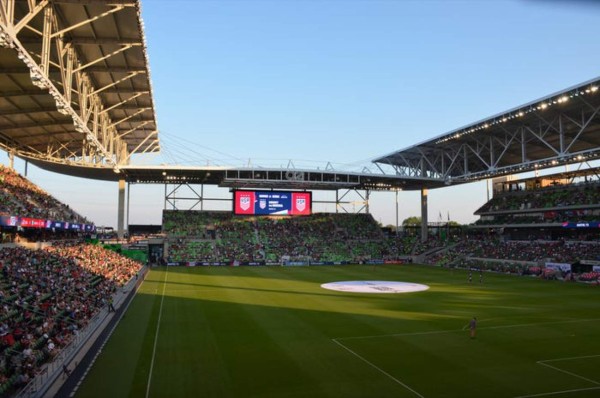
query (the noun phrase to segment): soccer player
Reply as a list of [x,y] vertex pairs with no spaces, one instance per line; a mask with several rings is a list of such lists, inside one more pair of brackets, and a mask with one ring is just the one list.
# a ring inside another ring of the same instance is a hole
[[477,320],[476,317],[473,317],[469,324],[470,332],[470,338],[473,339],[476,337]]

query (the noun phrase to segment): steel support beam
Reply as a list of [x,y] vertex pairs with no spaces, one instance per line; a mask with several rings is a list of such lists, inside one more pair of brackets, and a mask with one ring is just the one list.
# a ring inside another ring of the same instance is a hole
[[124,216],[125,208],[125,179],[120,179],[118,183],[118,210],[117,231],[119,239],[122,239],[124,236],[125,229],[124,225],[125,215]]
[[422,188],[421,191],[421,242],[426,242],[428,238],[428,188]]

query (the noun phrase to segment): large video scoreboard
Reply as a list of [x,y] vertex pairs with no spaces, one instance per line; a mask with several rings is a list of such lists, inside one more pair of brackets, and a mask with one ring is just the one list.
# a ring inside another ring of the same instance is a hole
[[234,204],[233,209],[235,215],[310,215],[312,211],[312,192],[272,191],[260,191],[236,190],[234,193]]

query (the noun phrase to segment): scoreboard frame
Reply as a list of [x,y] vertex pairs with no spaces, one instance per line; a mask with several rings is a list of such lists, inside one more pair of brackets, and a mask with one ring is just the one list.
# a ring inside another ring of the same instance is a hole
[[238,215],[261,216],[277,215],[287,216],[312,215],[312,192],[308,191],[241,190],[233,190],[233,214]]

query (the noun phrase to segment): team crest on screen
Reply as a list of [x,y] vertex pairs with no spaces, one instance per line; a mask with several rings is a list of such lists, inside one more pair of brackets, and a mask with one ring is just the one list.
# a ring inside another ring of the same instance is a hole
[[305,198],[296,198],[296,207],[300,212],[304,211],[306,207],[306,202]]
[[248,196],[241,196],[240,199],[240,208],[245,211],[249,209],[250,207],[250,197]]
[[266,207],[266,201],[265,199],[261,199],[259,202],[259,205],[260,209],[265,209]]

